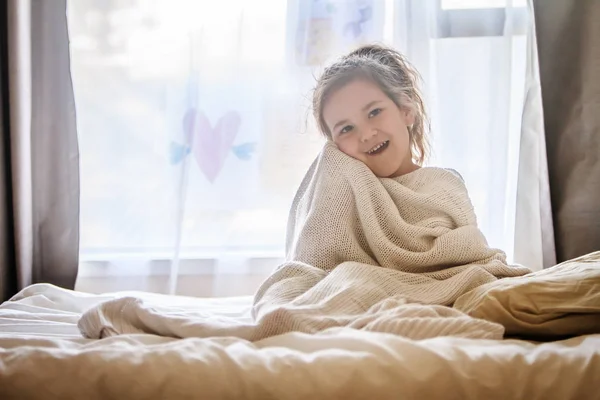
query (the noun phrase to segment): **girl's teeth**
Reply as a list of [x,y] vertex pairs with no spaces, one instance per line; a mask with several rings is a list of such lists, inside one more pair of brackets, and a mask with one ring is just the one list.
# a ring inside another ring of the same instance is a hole
[[380,149],[385,143],[386,142],[384,142],[380,144],[368,152],[372,154],[373,153]]

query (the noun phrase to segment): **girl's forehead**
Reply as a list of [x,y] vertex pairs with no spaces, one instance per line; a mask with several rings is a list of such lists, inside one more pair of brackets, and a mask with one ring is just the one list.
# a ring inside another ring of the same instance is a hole
[[350,81],[331,93],[324,105],[323,112],[325,119],[334,118],[340,114],[346,114],[361,110],[365,105],[377,100],[384,101],[387,97],[384,92],[380,89],[378,85],[373,82],[363,79]]
[[352,93],[369,94],[376,95],[383,94],[383,93],[377,84],[373,81],[362,78],[358,79],[355,79],[348,82],[336,90],[336,92],[345,92],[345,94]]

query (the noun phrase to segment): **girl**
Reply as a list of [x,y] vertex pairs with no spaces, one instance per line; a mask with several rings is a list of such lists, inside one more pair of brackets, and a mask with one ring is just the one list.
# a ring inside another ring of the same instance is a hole
[[428,145],[426,136],[428,127],[427,117],[421,96],[417,87],[418,74],[402,55],[395,50],[377,45],[369,45],[360,48],[343,57],[325,70],[318,82],[314,92],[313,103],[314,115],[320,129],[342,152],[364,163],[379,177],[397,177],[414,171],[420,167],[426,158]]
[[364,327],[372,322],[382,331],[403,334],[394,328],[399,315],[410,308],[402,308],[404,303],[451,306],[462,295],[479,286],[505,277],[522,275],[530,272],[525,268],[507,265],[504,252],[489,247],[485,238],[477,226],[475,214],[463,181],[456,173],[436,167],[420,168],[427,155],[427,117],[417,85],[418,74],[400,54],[393,49],[370,44],[353,51],[326,69],[318,81],[313,98],[314,115],[321,130],[329,140],[306,174],[292,203],[287,228],[286,259],[259,288],[254,299],[253,316],[263,330],[259,335],[281,333],[292,330],[311,332],[338,326]]

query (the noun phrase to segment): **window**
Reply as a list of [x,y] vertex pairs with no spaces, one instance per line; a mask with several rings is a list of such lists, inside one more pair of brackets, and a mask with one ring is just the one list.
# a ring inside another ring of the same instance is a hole
[[[407,54],[424,76],[426,96],[433,120],[434,162],[457,169],[467,180],[482,229],[492,244],[510,250],[512,171],[488,169],[490,157],[500,166],[516,154],[524,71],[527,12],[523,1],[395,0],[224,0],[216,3],[193,0],[79,0],[69,2],[68,11],[72,65],[81,153],[81,255],[80,280],[89,291],[140,289],[207,296],[216,295],[250,294],[283,256],[288,208],[301,178],[323,144],[310,115],[310,91],[323,64],[358,44],[376,41],[392,44]],[[506,39],[507,25],[513,38]]]
[[441,0],[441,5],[442,9],[446,10],[453,9],[477,9],[500,8],[504,8],[508,6],[519,7],[526,7],[526,0]]
[[528,11],[526,7],[526,0],[442,0],[437,22],[438,28],[437,32],[439,38],[450,37],[469,37],[502,36],[508,33],[519,35],[525,35],[528,24]]

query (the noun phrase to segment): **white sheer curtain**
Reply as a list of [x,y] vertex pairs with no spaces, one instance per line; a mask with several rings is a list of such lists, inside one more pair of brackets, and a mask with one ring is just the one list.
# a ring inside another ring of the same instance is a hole
[[80,0],[69,3],[72,62],[81,150],[81,262],[78,289],[93,291],[136,289],[201,296],[250,294],[283,257],[287,209],[301,177],[323,144],[310,115],[310,91],[321,68],[337,56],[362,43],[381,42],[399,47],[416,65],[424,77],[424,90],[432,118],[434,155],[429,163],[457,169],[467,182],[483,230],[491,245],[502,248],[514,259],[519,151],[526,79],[527,29],[533,18],[523,2],[492,0],[464,1],[453,0],[224,0],[216,3],[192,0],[152,0],[106,1]]

